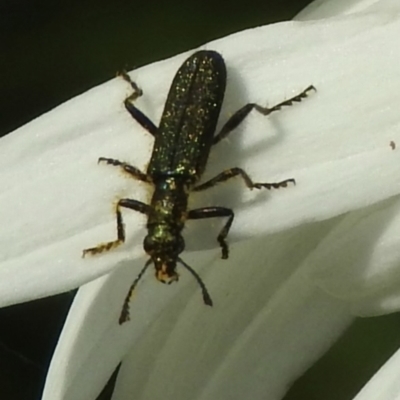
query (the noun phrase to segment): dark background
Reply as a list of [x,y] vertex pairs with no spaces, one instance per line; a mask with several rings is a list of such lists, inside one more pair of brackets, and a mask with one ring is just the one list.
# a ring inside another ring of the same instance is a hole
[[226,3],[213,0],[185,1],[95,0],[0,0],[0,33],[1,59],[0,63],[1,91],[0,134],[7,133],[80,93],[115,76],[116,71],[124,67],[132,68],[144,65],[196,47],[206,42],[247,28],[290,19],[311,0],[250,0]]
[[[118,70],[137,67],[196,47],[211,40],[248,28],[290,19],[308,4],[311,0],[250,0],[234,3],[226,3],[208,0],[184,2],[177,1],[91,0],[0,0],[0,82],[1,88],[0,137],[80,93],[113,77]],[[5,400],[39,400],[50,359],[74,294],[71,292],[42,300],[0,309],[0,399]],[[350,399],[373,373],[400,345],[400,319],[398,314],[380,318],[359,320],[329,353],[300,380],[288,394],[287,400],[314,399]],[[112,382],[100,398],[107,400],[112,390]]]

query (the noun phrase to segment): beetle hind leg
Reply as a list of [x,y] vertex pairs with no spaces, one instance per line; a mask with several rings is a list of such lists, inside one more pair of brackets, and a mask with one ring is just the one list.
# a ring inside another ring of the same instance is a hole
[[308,86],[308,87],[298,94],[269,108],[268,107],[264,107],[255,103],[249,103],[245,105],[233,114],[223,126],[217,135],[214,137],[213,142],[214,145],[221,141],[221,140],[225,138],[243,122],[245,118],[249,115],[252,110],[255,110],[261,114],[266,116],[285,107],[290,106],[297,102],[300,102],[307,97],[310,91],[316,91],[316,88],[312,85]]
[[133,82],[125,70],[118,74],[127,82],[128,82],[133,90],[133,93],[126,98],[124,102],[125,108],[138,123],[152,135],[155,137],[158,133],[158,129],[156,125],[141,111],[133,104],[139,97],[143,95],[143,92],[134,81]]

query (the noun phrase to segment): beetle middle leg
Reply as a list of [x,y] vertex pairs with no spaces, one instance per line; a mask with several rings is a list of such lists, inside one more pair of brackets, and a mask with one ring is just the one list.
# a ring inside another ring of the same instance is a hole
[[126,81],[129,83],[133,90],[133,93],[125,99],[124,104],[126,109],[137,122],[153,136],[157,136],[158,130],[157,126],[142,112],[136,107],[133,103],[136,99],[143,95],[143,92],[137,85],[129,76],[126,71],[122,71],[119,75]]
[[122,207],[131,209],[147,215],[148,215],[151,208],[150,206],[146,204],[136,200],[130,199],[120,199],[117,204],[116,209],[117,233],[117,239],[113,241],[105,243],[100,244],[95,247],[83,250],[82,258],[88,254],[93,255],[108,251],[118,246],[124,242],[126,237],[125,233],[125,229],[120,208]]
[[241,168],[236,167],[224,171],[208,181],[193,188],[192,191],[201,191],[209,188],[214,186],[219,183],[226,181],[239,175],[243,180],[248,188],[251,189],[255,188],[258,189],[265,188],[269,189],[276,188],[287,187],[288,183],[292,183],[295,184],[295,180],[291,178],[279,182],[267,183],[254,183],[247,173]]
[[299,94],[289,99],[279,103],[274,106],[270,108],[261,106],[255,103],[249,103],[244,106],[234,113],[223,126],[218,134],[213,138],[213,145],[219,142],[230,134],[236,127],[240,125],[253,109],[254,109],[263,115],[266,116],[275,111],[279,110],[283,107],[292,105],[296,102],[300,102],[308,96],[308,92],[312,90],[316,90],[314,86],[310,85]]
[[219,242],[222,252],[222,259],[227,259],[229,254],[229,248],[226,239],[232,224],[234,217],[234,213],[231,209],[223,207],[207,207],[191,210],[188,213],[188,219],[201,219],[219,217],[227,217],[229,218],[217,237],[217,241]]
[[151,183],[152,182],[151,177],[141,171],[137,168],[127,163],[114,159],[102,157],[98,158],[98,163],[103,163],[103,162],[110,165],[121,167],[123,171],[127,173],[136,179],[147,183]]

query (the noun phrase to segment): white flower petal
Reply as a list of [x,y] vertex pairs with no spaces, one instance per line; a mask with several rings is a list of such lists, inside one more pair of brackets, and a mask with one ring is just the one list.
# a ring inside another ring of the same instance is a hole
[[342,220],[328,236],[322,241],[310,258],[305,261],[311,268],[311,276],[317,283],[334,296],[345,299],[353,304],[354,313],[365,315],[373,315],[393,312],[400,310],[400,272],[399,268],[400,252],[400,201],[397,197],[374,206],[352,213]]
[[[210,191],[210,204],[226,204],[238,212],[230,241],[269,234],[291,227],[290,231],[269,236],[264,240],[233,244],[230,263],[224,266],[217,251],[210,252],[217,260],[215,266],[204,259],[195,265],[213,296],[216,307],[210,309],[202,304],[198,288],[186,273],[180,283],[164,288],[150,274],[139,287],[137,296],[132,304],[132,321],[121,328],[116,324],[121,304],[131,281],[128,271],[132,240],[118,250],[75,267],[74,274],[84,267],[102,273],[115,264],[122,263],[128,267],[83,288],[70,317],[52,365],[44,400],[92,400],[133,340],[132,358],[121,371],[116,396],[118,400],[134,393],[135,398],[225,398],[227,387],[233,387],[230,398],[243,398],[244,392],[251,399],[281,396],[291,382],[336,339],[351,320],[347,304],[326,295],[307,279],[310,266],[329,261],[328,235],[346,248],[347,242],[334,234],[358,215],[365,217],[365,226],[372,229],[371,237],[380,235],[378,213],[383,212],[386,222],[395,208],[394,196],[400,192],[398,174],[400,161],[390,142],[398,142],[400,82],[397,66],[400,51],[394,42],[400,31],[399,14],[382,12],[307,23],[287,23],[251,30],[205,46],[220,51],[226,59],[230,76],[223,116],[248,101],[275,103],[296,93],[312,82],[319,91],[304,102],[267,119],[254,115],[244,125],[242,134],[232,135],[231,143],[221,143],[211,157],[208,177],[225,167],[241,165],[258,181],[295,177],[298,185],[266,196],[249,194],[243,188],[235,196],[227,189]],[[84,215],[83,248],[106,238],[114,228],[105,203],[124,190],[114,171],[104,172],[96,165],[91,171],[100,199],[85,193],[85,204],[93,205],[90,216]],[[140,106],[150,115],[158,115],[165,98],[155,93],[167,91],[168,81],[158,68],[171,76],[185,56],[178,56],[173,61],[154,65],[134,73],[147,95]],[[129,133],[122,129],[108,138],[105,131],[100,137],[115,145],[113,152],[104,153],[96,147],[95,154],[131,160],[129,142],[136,131],[131,121]],[[188,235],[190,245],[192,236],[202,237],[201,246],[216,246],[206,223],[207,235]],[[388,224],[387,249],[394,250],[397,231]],[[392,271],[397,252],[388,256],[387,271]],[[127,225],[131,236],[135,230],[135,216],[130,216]],[[97,297],[110,299],[110,308],[103,313],[105,300],[93,302]],[[326,289],[324,278],[323,271],[314,277]],[[343,217],[328,219],[353,210],[360,210]],[[183,256],[192,265],[189,252]],[[325,221],[307,226],[304,222]],[[82,151],[82,157],[89,164],[89,158]],[[198,240],[188,248],[199,247]],[[316,255],[306,258],[316,248]]]
[[398,7],[398,3],[397,0],[334,0],[336,1],[328,0],[315,0],[298,14],[296,15],[295,20],[302,20],[302,21],[314,19],[321,19],[337,15],[343,15],[365,11],[371,11],[375,5],[377,10],[387,9],[391,7],[391,6]]
[[[186,399],[243,399],[280,398],[287,389],[287,385],[301,374],[321,353],[325,351],[347,326],[352,319],[345,305],[335,301],[318,290],[298,270],[295,274],[297,256],[301,258],[308,246],[302,246],[304,231],[295,234],[270,236],[266,242],[249,242],[236,246],[235,257],[229,267],[229,276],[225,276],[215,267],[205,276],[216,297],[216,305],[212,312],[200,309],[194,296],[178,316],[172,312],[155,321],[151,330],[132,346],[129,358],[122,365],[113,400],[127,399],[133,392],[137,399],[160,399],[165,398]],[[288,255],[286,245],[302,247],[300,251]]]
[[129,285],[135,277],[135,271],[141,267],[137,262],[127,264],[114,273],[100,278],[93,282],[82,287],[75,298],[61,336],[48,373],[47,382],[42,399],[61,400],[94,399],[115,368],[126,353],[132,342],[137,340],[157,316],[160,310],[169,298],[175,295],[177,288],[162,285],[155,280],[153,274],[149,274],[142,279],[140,292],[133,300],[135,306],[131,316],[133,323],[126,323],[120,327],[118,320]]
[[[141,283],[131,304],[131,321],[120,327],[117,323],[124,297],[135,274],[129,267],[81,288],[70,314],[50,369],[43,400],[85,400],[94,399],[122,357],[132,344],[129,359],[124,361],[118,380],[116,399],[129,398],[126,393],[134,393],[136,399],[185,398],[243,398],[243,392],[248,390],[252,398],[258,398],[260,391],[275,395],[284,393],[288,381],[300,375],[335,339],[348,325],[352,319],[347,305],[326,295],[312,284],[297,269],[299,261],[303,259],[329,228],[330,222],[310,228],[304,228],[271,236],[264,240],[249,241],[233,246],[229,263],[220,260],[215,251],[198,253],[191,262],[190,254],[186,256],[188,262],[196,266],[214,300],[214,308],[207,307],[202,303],[199,289],[190,275],[184,269],[179,284],[164,286],[157,282],[151,274],[146,275],[145,281]],[[227,385],[232,387],[232,392],[220,393],[226,391]],[[246,380],[237,378],[247,372]],[[229,382],[229,376],[238,376]],[[308,240],[304,244],[305,232]]]
[[[273,181],[294,177],[298,186],[269,193],[249,193],[241,182],[212,190],[208,194],[196,196],[198,204],[223,204],[236,210],[237,218],[232,229],[231,242],[256,235],[271,233],[306,222],[325,219],[381,201],[400,192],[397,152],[392,150],[389,144],[396,141],[399,122],[400,81],[397,67],[400,51],[394,40],[400,33],[399,14],[382,12],[307,23],[286,23],[250,30],[207,45],[223,54],[227,63],[229,75],[228,88],[221,121],[247,101],[274,104],[297,93],[312,83],[319,90],[300,104],[267,118],[254,114],[226,142],[220,144],[211,155],[206,178],[225,168],[242,165],[256,181]],[[0,262],[0,289],[2,306],[67,290],[110,271],[118,264],[142,253],[138,238],[143,236],[144,218],[136,213],[127,213],[128,241],[119,249],[96,258],[81,259],[82,249],[113,238],[116,230],[111,203],[120,196],[127,195],[144,200],[148,198],[147,190],[140,183],[127,180],[113,168],[95,163],[99,156],[113,157],[128,161],[143,168],[151,152],[151,137],[137,126],[123,108],[121,101],[130,90],[120,78],[94,89],[4,138],[0,150],[0,166],[3,191],[0,201],[0,224],[8,228],[0,231],[0,243],[3,250]],[[142,110],[156,120],[160,114],[171,77],[186,55],[137,70],[133,75],[147,94],[137,103]],[[195,241],[188,230],[189,249],[215,246],[215,240]]]
[[398,377],[399,376],[400,362],[400,351],[397,351],[391,358],[374,376],[353,400],[396,400],[400,399],[400,381]]

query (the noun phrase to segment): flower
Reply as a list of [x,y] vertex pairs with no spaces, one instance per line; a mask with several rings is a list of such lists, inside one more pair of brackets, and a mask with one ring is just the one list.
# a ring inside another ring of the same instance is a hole
[[[129,238],[121,248],[90,259],[81,259],[81,251],[115,235],[115,223],[110,204],[118,197],[129,195],[144,201],[149,194],[142,184],[128,181],[111,168],[95,165],[99,155],[129,161],[142,168],[150,156],[151,139],[124,111],[121,100],[130,92],[125,82],[118,78],[90,91],[3,139],[2,176],[5,187],[0,217],[8,232],[0,232],[0,242],[7,251],[0,265],[1,299],[4,305],[61,292],[91,281],[80,289],[72,307],[49,372],[43,400],[93,400],[120,361],[124,359],[113,398],[236,399],[282,398],[287,389],[347,328],[356,314],[370,315],[398,310],[397,270],[399,241],[398,216],[400,185],[398,175],[400,163],[396,149],[399,116],[396,97],[400,91],[396,60],[400,53],[393,41],[399,35],[400,21],[392,1],[383,1],[360,10],[359,2],[354,12],[325,19],[279,24],[253,29],[207,44],[204,48],[218,50],[228,65],[228,87],[221,120],[247,102],[276,104],[314,83],[318,92],[301,103],[265,118],[255,114],[212,153],[205,179],[226,168],[240,164],[256,181],[296,178],[297,186],[268,193],[248,192],[241,182],[227,184],[195,199],[200,204],[224,204],[237,212],[230,236],[231,252],[229,262],[220,261],[220,253],[210,232],[219,233],[209,223],[195,231],[187,230],[188,250],[183,257],[202,277],[215,302],[212,309],[203,305],[199,289],[187,271],[182,271],[180,283],[164,287],[149,272],[138,287],[131,305],[131,321],[119,327],[118,318],[127,290],[143,264],[141,241],[144,231],[144,218],[136,213],[124,213]],[[146,93],[136,104],[155,121],[161,112],[171,78],[187,54],[140,69],[131,75]],[[22,217],[9,222],[10,212]],[[18,164],[21,155],[29,166]],[[24,238],[14,240],[23,230]],[[25,139],[34,135],[34,143]]]

